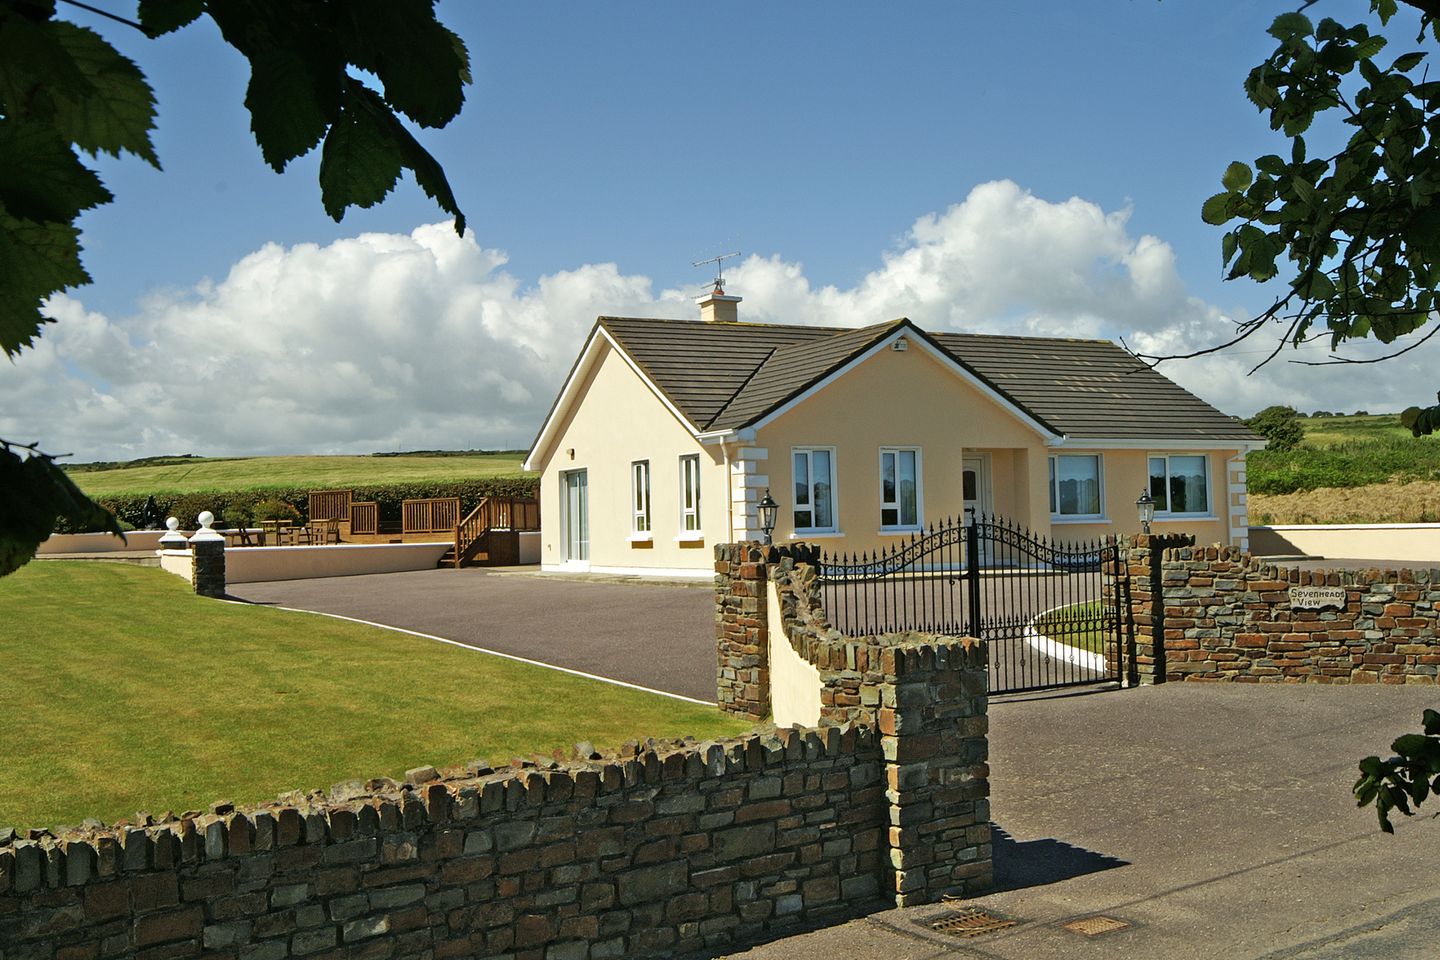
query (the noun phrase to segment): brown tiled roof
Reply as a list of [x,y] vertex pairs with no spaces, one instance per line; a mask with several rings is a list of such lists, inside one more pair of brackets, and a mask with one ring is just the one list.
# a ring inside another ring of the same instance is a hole
[[733,429],[752,424],[848,363],[903,325],[936,347],[1039,424],[1071,439],[1198,440],[1260,440],[1238,420],[1227,416],[1143,364],[1110,341],[960,334],[927,334],[906,319],[862,328],[843,328],[603,317],[598,322],[698,431]]

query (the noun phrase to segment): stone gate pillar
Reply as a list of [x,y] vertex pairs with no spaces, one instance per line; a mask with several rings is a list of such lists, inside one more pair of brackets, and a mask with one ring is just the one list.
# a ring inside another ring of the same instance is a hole
[[1163,684],[1166,679],[1165,634],[1165,602],[1161,564],[1165,550],[1196,545],[1195,536],[1186,534],[1138,534],[1121,539],[1122,562],[1127,566],[1130,583],[1130,614],[1134,629],[1136,671],[1140,684]]
[[202,596],[217,598],[226,597],[225,537],[213,530],[214,515],[205,510],[197,518],[201,528],[189,540],[189,546],[193,556],[192,573],[192,586],[196,593]]

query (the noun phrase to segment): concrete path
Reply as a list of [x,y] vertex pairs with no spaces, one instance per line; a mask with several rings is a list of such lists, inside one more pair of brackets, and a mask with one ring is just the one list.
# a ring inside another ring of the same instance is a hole
[[586,582],[535,575],[492,573],[480,567],[276,582],[234,584],[228,589],[236,599],[335,614],[406,629],[713,703],[715,696],[714,594],[709,580],[690,586],[619,582]]
[[[759,960],[990,958],[1083,960],[1090,957],[1339,960],[1356,957],[1433,958],[1440,955],[1440,821],[1399,817],[1395,837],[1379,833],[1372,809],[1357,810],[1349,794],[1360,756],[1387,752],[1393,737],[1418,728],[1421,710],[1440,701],[1440,690],[1415,687],[1254,686],[1188,683],[1111,692],[992,703],[990,737],[997,892],[972,901],[887,912],[732,955]],[[1018,922],[1013,927],[967,939],[932,931],[923,922],[961,907],[978,907]],[[1092,937],[1069,931],[1062,924],[1099,915],[1129,926]]]

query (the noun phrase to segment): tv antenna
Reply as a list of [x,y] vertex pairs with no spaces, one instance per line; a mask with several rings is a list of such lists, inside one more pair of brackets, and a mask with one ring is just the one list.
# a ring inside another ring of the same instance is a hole
[[724,278],[721,271],[721,262],[725,259],[738,257],[742,254],[738,251],[692,262],[692,266],[698,267],[711,263],[715,264],[716,273],[713,283],[713,294],[724,295]]

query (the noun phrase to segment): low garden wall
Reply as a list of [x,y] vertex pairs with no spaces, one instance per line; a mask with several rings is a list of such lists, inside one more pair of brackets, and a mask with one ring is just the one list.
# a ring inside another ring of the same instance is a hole
[[373,574],[432,569],[450,547],[450,543],[411,543],[407,544],[337,544],[309,546],[261,547],[239,547],[226,550],[227,581],[231,583],[288,580]]
[[159,538],[166,532],[162,530],[128,531],[124,539],[107,533],[52,534],[39,544],[37,555],[89,553],[110,553],[115,552],[153,550],[158,548]]
[[1435,684],[1440,667],[1437,621],[1440,617],[1440,570],[1305,570],[1264,562],[1233,547],[1196,547],[1190,537],[1138,537],[1126,543],[1141,682],[1190,681]]
[[1349,560],[1380,560],[1410,562],[1425,566],[1440,559],[1440,523],[1398,523],[1394,524],[1327,524],[1250,526],[1249,531],[1249,551],[1256,556],[1298,555],[1343,558]]
[[[945,895],[970,896],[988,889],[993,881],[988,772],[987,664],[985,646],[975,639],[911,633],[847,639],[828,625],[819,590],[818,551],[802,543],[782,546],[743,543],[716,546],[717,699],[724,710],[755,719],[819,713],[820,724],[874,724],[879,731],[887,768],[886,796],[890,806],[891,848],[896,905],[931,902]],[[785,649],[774,658],[785,674],[782,683],[772,685],[771,648]]]
[[94,960],[117,957],[157,960],[198,957],[274,960],[290,957],[409,958],[488,957],[587,958],[656,956],[741,940],[849,914],[877,902],[889,866],[881,736],[864,726],[831,727],[817,731],[781,730],[713,743],[646,744],[613,758],[451,772],[415,771],[405,786],[384,780],[339,785],[330,792],[240,811],[218,804],[210,814],[105,829],[0,837],[0,954],[8,960]]

